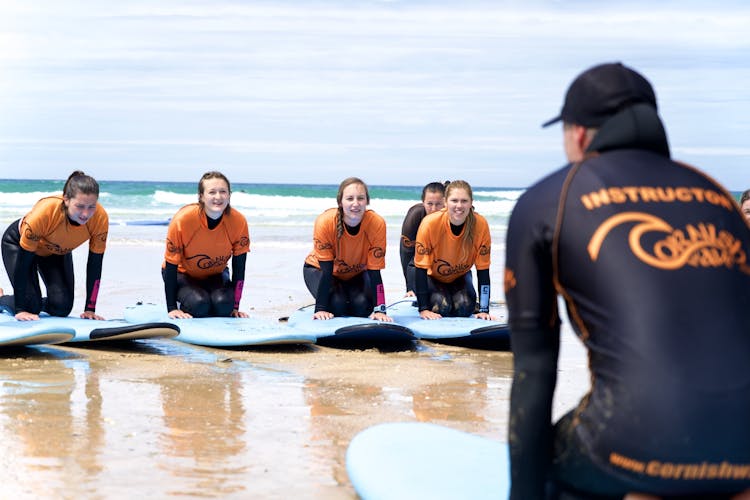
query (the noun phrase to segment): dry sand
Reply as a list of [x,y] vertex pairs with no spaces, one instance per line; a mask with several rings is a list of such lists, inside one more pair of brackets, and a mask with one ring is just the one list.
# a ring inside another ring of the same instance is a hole
[[[420,421],[437,423],[505,441],[512,365],[511,353],[468,349],[424,342],[407,351],[344,350],[314,346],[230,350],[196,347],[169,340],[156,340],[121,346],[89,347],[42,347],[0,352],[0,430],[4,440],[0,458],[0,487],[4,498],[130,498],[134,496],[193,498],[356,498],[347,477],[344,458],[347,445],[356,432],[376,423],[391,421]],[[270,248],[257,243],[248,261],[248,273],[242,309],[260,317],[279,318],[312,301],[300,277],[306,248]],[[159,270],[163,249],[151,242],[111,242],[107,251],[98,312],[109,318],[121,317],[124,307],[138,300],[164,302]],[[567,330],[563,339],[555,416],[572,406],[588,387],[583,350]],[[383,273],[388,301],[396,300],[402,294],[400,269],[395,265]],[[76,270],[85,269],[83,252],[76,252]],[[80,313],[83,291],[80,283],[74,313]],[[5,275],[0,286],[9,289]]]

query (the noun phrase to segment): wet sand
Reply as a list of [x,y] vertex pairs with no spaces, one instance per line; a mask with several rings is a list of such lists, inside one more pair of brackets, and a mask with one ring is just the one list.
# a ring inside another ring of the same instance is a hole
[[[4,440],[0,460],[1,496],[9,498],[127,498],[138,496],[196,498],[302,498],[321,499],[356,498],[345,471],[345,450],[355,433],[373,424],[394,421],[419,421],[435,423],[505,441],[512,366],[512,354],[419,342],[406,351],[345,350],[316,346],[238,349],[202,348],[166,339],[115,345],[37,347],[0,352],[0,430]],[[248,261],[248,283],[241,308],[259,317],[278,318],[312,301],[301,279],[301,261],[306,250],[256,247]],[[109,318],[121,317],[123,308],[137,300],[164,302],[158,273],[162,249],[149,243],[114,243],[108,247],[98,312]],[[559,416],[588,389],[584,351],[568,331],[564,334],[554,415]],[[384,271],[388,301],[396,300],[402,293],[399,267]],[[76,253],[76,270],[85,269],[83,253]],[[77,296],[75,314],[80,313],[83,296]],[[500,269],[492,269],[497,284]],[[6,276],[0,286],[9,289]],[[493,311],[503,316],[502,306]]]

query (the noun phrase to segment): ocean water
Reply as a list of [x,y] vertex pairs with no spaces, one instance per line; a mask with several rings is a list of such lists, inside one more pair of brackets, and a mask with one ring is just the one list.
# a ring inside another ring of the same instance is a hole
[[[335,206],[337,185],[283,184],[248,184],[232,183],[231,205],[247,217],[254,244],[287,246],[310,245],[314,218],[327,208]],[[197,201],[197,182],[100,181],[100,202],[108,212],[111,224],[110,241],[140,243],[149,242],[162,244],[164,238],[167,221],[183,205]],[[25,214],[40,197],[61,194],[64,180],[0,180],[0,223],[3,227]],[[420,200],[422,186],[369,186],[371,200],[370,207],[387,220],[389,244],[397,244],[404,216],[410,207]],[[524,190],[515,188],[482,188],[474,187],[474,204],[476,211],[486,217],[490,225],[494,244],[504,242],[508,219],[515,203]],[[136,225],[144,221],[158,222],[162,225]]]

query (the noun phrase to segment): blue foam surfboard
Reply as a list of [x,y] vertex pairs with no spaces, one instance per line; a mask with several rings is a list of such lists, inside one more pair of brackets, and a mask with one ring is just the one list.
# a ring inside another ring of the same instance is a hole
[[435,320],[425,320],[420,318],[416,303],[413,299],[405,299],[390,305],[387,310],[389,315],[398,323],[410,329],[418,339],[470,347],[504,350],[508,349],[510,336],[508,325],[498,321],[484,320],[473,317],[445,317]]
[[73,328],[41,324],[38,322],[33,322],[17,321],[12,315],[7,314],[3,311],[0,315],[0,348],[5,347],[18,347],[31,345],[54,344],[70,341],[74,337],[75,333]]
[[413,345],[416,338],[409,328],[392,322],[382,322],[368,318],[344,316],[340,317],[335,317],[329,320],[313,320],[314,305],[308,305],[297,310],[289,317],[288,322],[290,327],[315,334],[317,339],[316,343],[325,346],[347,348],[358,348]]
[[[179,332],[179,328],[169,323],[163,322],[140,322],[133,324],[122,319],[106,320],[93,320],[70,316],[66,317],[49,316],[45,313],[41,313],[38,320],[17,322],[19,329],[30,328],[43,328],[65,332],[73,332],[73,337],[65,341],[68,342],[121,341],[149,339],[154,338],[168,338],[176,336]],[[1,306],[2,316],[10,317],[11,312],[5,306]],[[11,317],[12,321],[17,321]]]
[[165,305],[149,304],[138,304],[126,308],[124,316],[126,321],[136,322],[153,321],[165,321],[179,327],[180,333],[173,339],[196,345],[216,347],[234,347],[291,344],[310,344],[315,342],[316,335],[312,333],[301,331],[291,328],[286,324],[255,317],[245,318],[218,317],[182,319],[170,319],[167,314]]
[[138,220],[116,221],[110,220],[110,225],[117,225],[140,226],[165,226],[169,225],[171,218],[166,219],[144,219]]
[[366,429],[355,436],[349,444],[346,454],[346,468],[349,478],[357,493],[363,500],[406,500],[502,499],[508,498],[510,481],[509,476],[508,444],[438,425],[426,423],[383,423]]
[[169,225],[171,219],[146,219],[142,220],[134,220],[126,221],[125,225],[138,226],[165,226]]

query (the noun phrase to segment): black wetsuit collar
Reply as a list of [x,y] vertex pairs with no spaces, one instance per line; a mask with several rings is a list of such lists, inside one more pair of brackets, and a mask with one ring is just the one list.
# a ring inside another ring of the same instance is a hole
[[353,236],[357,235],[361,226],[361,223],[356,225],[357,226],[351,226],[345,223],[344,222],[344,226],[345,228],[347,233]]
[[602,125],[589,146],[586,152],[597,152],[602,153],[610,150],[623,149],[633,149],[648,150],[670,158],[670,152],[666,132],[655,108],[647,104],[640,103],[624,109],[610,118]]
[[217,219],[213,219],[206,214],[207,225],[209,230],[212,230],[218,226],[221,221],[223,217],[223,212]]

